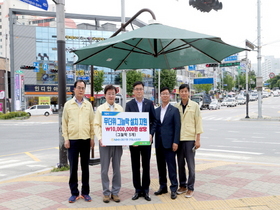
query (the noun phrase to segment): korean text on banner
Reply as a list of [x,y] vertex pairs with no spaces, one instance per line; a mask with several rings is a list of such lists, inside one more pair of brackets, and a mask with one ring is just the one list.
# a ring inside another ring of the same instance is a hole
[[147,112],[140,113],[138,112],[122,112],[102,111],[102,141],[103,145],[113,146],[122,145],[150,145],[149,136],[149,116]]

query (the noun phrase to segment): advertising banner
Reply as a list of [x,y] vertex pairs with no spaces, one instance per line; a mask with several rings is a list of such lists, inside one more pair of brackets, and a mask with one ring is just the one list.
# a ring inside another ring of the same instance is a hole
[[147,112],[140,113],[138,112],[122,112],[106,111],[102,111],[102,141],[103,145],[113,146],[120,145],[150,145],[149,136],[149,117]]
[[0,111],[2,114],[4,110],[3,109],[3,104],[4,103],[0,102]]
[[50,105],[51,104],[51,100],[50,97],[39,97],[39,105]]

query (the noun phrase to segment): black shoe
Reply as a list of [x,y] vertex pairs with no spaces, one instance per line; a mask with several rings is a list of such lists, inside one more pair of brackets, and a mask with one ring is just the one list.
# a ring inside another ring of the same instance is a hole
[[168,192],[166,188],[161,188],[157,191],[153,193],[156,195],[159,195],[164,194]]
[[171,192],[171,199],[176,199],[177,197],[177,196],[176,192]]
[[144,196],[145,200],[150,201],[151,201],[151,199],[148,193],[145,193]]
[[140,197],[139,193],[135,193],[132,198],[132,200],[136,200]]

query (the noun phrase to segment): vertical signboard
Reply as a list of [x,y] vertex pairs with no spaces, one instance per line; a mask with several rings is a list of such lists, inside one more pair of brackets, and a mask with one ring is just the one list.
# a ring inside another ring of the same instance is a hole
[[15,83],[14,81],[15,87],[15,100],[14,98],[15,102],[15,107],[14,107],[16,111],[20,111],[24,104],[24,79],[22,74],[15,74]]
[[0,102],[0,112],[3,113],[3,104],[4,103]]

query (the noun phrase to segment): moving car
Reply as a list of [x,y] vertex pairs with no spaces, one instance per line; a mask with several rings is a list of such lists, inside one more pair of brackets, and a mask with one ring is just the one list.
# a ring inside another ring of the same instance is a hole
[[227,102],[228,98],[224,98],[221,104],[221,106],[227,106],[228,103]]
[[246,98],[242,97],[238,97],[236,100],[238,105],[242,105],[246,104]]
[[51,105],[34,105],[24,111],[27,112],[30,116],[35,115],[43,115],[48,116],[52,114],[53,114]]
[[258,98],[258,94],[256,93],[251,93],[249,96],[249,100],[252,101],[256,101]]
[[221,106],[219,102],[217,101],[219,100],[212,100],[209,106],[210,111],[211,109],[214,110],[220,109],[220,105]]
[[273,91],[273,96],[275,97],[279,97],[280,95],[278,90],[274,90],[276,91]]
[[227,101],[227,107],[230,107],[228,106],[232,107],[236,107],[237,105],[237,101],[233,98],[229,98]]

